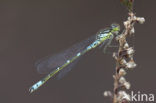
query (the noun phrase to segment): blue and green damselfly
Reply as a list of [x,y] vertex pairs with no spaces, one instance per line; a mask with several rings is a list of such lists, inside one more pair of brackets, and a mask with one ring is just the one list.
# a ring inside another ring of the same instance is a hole
[[117,24],[113,24],[108,28],[102,29],[95,34],[97,35],[94,35],[83,41],[74,45],[68,49],[53,56],[49,56],[42,59],[38,61],[35,65],[37,67],[37,71],[42,74],[48,74],[47,76],[36,83],[32,86],[29,90],[31,93],[36,90],[52,77],[55,75],[56,75],[56,78],[59,79],[61,78],[71,70],[73,65],[74,64],[78,61],[81,56],[87,52],[97,47],[97,46],[101,46],[105,45],[104,48],[106,48],[111,42],[114,37],[114,34],[118,34],[118,33],[120,30],[120,26]]

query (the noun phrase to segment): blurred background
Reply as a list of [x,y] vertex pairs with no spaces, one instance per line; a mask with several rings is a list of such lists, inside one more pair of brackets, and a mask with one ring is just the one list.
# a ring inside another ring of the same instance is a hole
[[[28,88],[46,75],[38,74],[34,65],[35,61],[48,55],[54,54],[63,50],[80,41],[93,35],[101,28],[109,26],[113,22],[119,23],[123,28],[122,22],[127,19],[127,11],[119,2],[119,0],[78,0],[74,1],[70,0],[28,0],[12,1],[6,0],[8,1],[0,1],[0,102],[3,103],[111,103],[111,101],[103,96],[103,92],[106,90],[113,90],[113,80],[112,75],[114,74],[115,62],[111,54],[103,54],[102,50],[96,49],[87,53],[78,63],[70,73],[60,80],[51,79],[44,85],[35,92],[30,95]],[[139,65],[133,70],[128,72],[127,79],[132,84],[131,90],[135,91],[139,91],[142,93],[151,93],[156,94],[156,85],[155,80],[156,76],[155,74],[156,70],[155,65],[156,49],[155,45],[156,43],[155,36],[156,14],[154,13],[156,8],[155,6],[156,2],[155,0],[135,0],[135,6],[136,16],[145,17],[146,21],[144,25],[136,24],[135,27],[135,41],[134,43],[136,52],[134,57],[136,62]]]

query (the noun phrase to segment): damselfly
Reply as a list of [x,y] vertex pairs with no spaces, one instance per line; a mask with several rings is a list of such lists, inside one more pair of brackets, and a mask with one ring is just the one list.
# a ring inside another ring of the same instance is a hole
[[105,45],[104,47],[106,48],[111,42],[114,36],[114,34],[118,34],[118,33],[120,30],[120,26],[117,24],[112,24],[109,28],[103,29],[102,29],[95,34],[97,35],[94,35],[87,39],[81,42],[74,45],[70,48],[64,51],[53,56],[49,56],[44,58],[40,60],[35,64],[39,73],[43,74],[44,73],[49,74],[46,77],[39,81],[30,88],[29,90],[31,93],[36,90],[41,86],[48,80],[53,76],[56,74],[57,74],[56,78],[60,79],[61,78],[70,71],[73,65],[74,64],[78,61],[81,56],[87,52],[97,47],[97,46],[101,46]]

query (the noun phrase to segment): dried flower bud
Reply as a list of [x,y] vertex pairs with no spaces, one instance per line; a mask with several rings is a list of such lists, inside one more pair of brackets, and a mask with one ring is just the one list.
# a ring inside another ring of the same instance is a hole
[[127,21],[125,21],[124,24],[124,26],[127,26]]
[[125,21],[124,24],[125,27],[127,28],[130,23],[129,21]]
[[123,68],[119,70],[119,75],[120,77],[126,75],[126,72]]
[[124,44],[124,49],[127,49],[129,46],[127,42]]
[[128,55],[132,55],[134,52],[133,48],[132,47],[127,49],[127,53]]
[[126,64],[127,66],[127,63],[125,59],[122,59],[120,62],[121,64],[125,66]]
[[128,94],[124,91],[119,91],[118,94],[118,99],[117,97],[118,101],[120,101],[125,100],[130,101],[130,95]]
[[136,20],[138,18],[135,16],[133,16],[133,19]]
[[119,79],[119,83],[124,84],[126,82],[127,82],[125,78],[123,77],[122,77]]
[[126,82],[123,84],[126,89],[130,89],[130,85],[131,86],[129,82]]
[[134,34],[135,32],[134,26],[130,31],[130,34]]
[[136,63],[135,65],[134,61],[131,61],[127,63],[126,66],[127,69],[132,69],[136,67]]
[[105,91],[103,95],[106,97],[112,97],[112,93],[109,91]]
[[145,18],[141,17],[136,18],[136,20],[141,24],[143,24],[145,22]]

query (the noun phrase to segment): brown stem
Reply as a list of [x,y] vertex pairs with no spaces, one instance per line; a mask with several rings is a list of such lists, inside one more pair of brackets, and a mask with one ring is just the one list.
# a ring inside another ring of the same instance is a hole
[[131,69],[136,67],[136,65],[133,59],[134,50],[133,50],[131,46],[130,48],[128,42],[126,40],[127,37],[132,35],[133,33],[134,35],[134,24],[137,22],[142,23],[144,22],[144,18],[136,17],[134,13],[133,12],[129,12],[128,15],[129,15],[127,21],[124,22],[124,26],[125,28],[122,33],[118,36],[117,35],[116,39],[119,43],[119,47],[118,52],[113,54],[114,59],[115,57],[116,62],[115,75],[113,76],[114,78],[114,88],[113,103],[122,103],[126,101],[128,102],[131,99],[127,98],[130,96],[124,91],[124,93],[122,92],[119,93],[119,89],[122,89],[120,88],[119,88],[121,84],[124,86],[125,86],[125,88],[129,89],[129,85],[123,85],[127,83],[127,81],[122,82],[120,81],[121,77],[124,78],[124,74],[123,76],[122,73],[119,73],[121,68],[127,69]]

